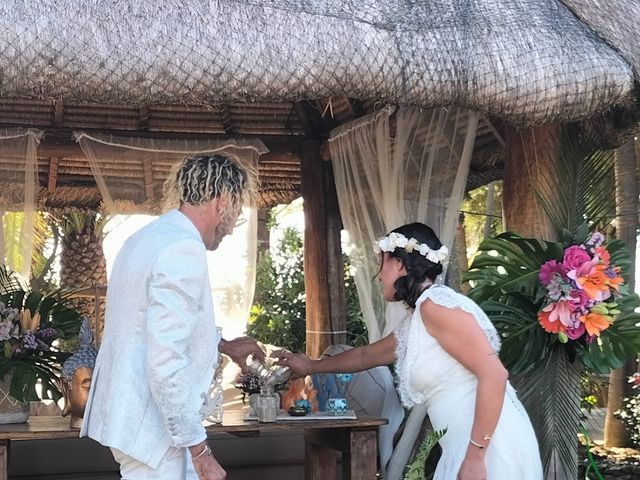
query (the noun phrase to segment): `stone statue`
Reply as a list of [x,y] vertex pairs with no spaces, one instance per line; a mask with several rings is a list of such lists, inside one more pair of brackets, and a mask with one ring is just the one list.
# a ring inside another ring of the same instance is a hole
[[62,415],[64,416],[71,415],[70,428],[81,428],[83,418],[86,404],[91,383],[92,376],[97,354],[97,350],[93,344],[93,335],[90,322],[85,316],[82,321],[79,336],[80,342],[78,347],[75,351],[62,365],[62,389],[65,399],[65,405]]

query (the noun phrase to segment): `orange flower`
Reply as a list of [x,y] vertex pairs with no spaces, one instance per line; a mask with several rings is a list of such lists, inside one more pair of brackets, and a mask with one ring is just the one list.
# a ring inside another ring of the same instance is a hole
[[620,285],[624,284],[624,278],[617,274],[621,271],[619,267],[614,267],[613,270],[616,274],[616,275],[617,276],[612,278],[607,276],[607,285],[616,290],[616,291],[620,291],[619,290]]
[[609,289],[608,283],[610,279],[607,276],[604,271],[606,267],[603,265],[598,265],[587,275],[577,278],[576,282],[580,285],[590,299],[597,299],[599,291],[608,291]]
[[550,333],[554,333],[556,334],[565,330],[563,324],[559,320],[551,321],[549,318],[551,312],[540,311],[538,314],[539,323],[546,332]]
[[610,255],[608,251],[605,247],[601,246],[595,248],[595,252],[600,258],[604,265],[609,266],[610,264]]
[[608,317],[595,313],[590,312],[586,315],[580,317],[580,319],[584,324],[588,334],[593,335],[599,336],[601,332],[608,328],[610,322]]

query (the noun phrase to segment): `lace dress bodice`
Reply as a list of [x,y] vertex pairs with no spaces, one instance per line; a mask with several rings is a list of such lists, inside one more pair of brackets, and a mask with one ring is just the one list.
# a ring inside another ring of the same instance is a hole
[[396,370],[398,377],[398,391],[403,405],[409,408],[428,401],[431,396],[452,386],[458,387],[465,382],[476,383],[475,376],[444,350],[433,337],[429,335],[424,326],[420,313],[420,305],[428,299],[441,306],[452,309],[460,309],[472,315],[481,327],[495,352],[499,352],[500,346],[499,335],[490,320],[477,304],[467,297],[443,285],[436,285],[425,290],[416,302],[416,307],[411,318],[399,324],[394,331],[397,342],[396,355]]

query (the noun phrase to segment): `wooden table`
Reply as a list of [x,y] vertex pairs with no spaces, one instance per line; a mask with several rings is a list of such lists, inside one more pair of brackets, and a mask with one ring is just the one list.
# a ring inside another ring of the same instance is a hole
[[[264,432],[303,430],[305,442],[305,479],[310,480],[328,480],[336,477],[336,451],[342,452],[343,480],[375,480],[377,468],[377,428],[387,423],[386,419],[363,417],[353,420],[347,419],[279,421],[275,423],[262,424],[257,422],[245,422],[243,418],[245,411],[224,412],[224,424],[208,426],[207,431],[210,436],[216,433],[226,433],[241,437],[254,437]],[[69,419],[56,416],[30,417],[28,423],[0,425],[0,480],[7,480],[7,469],[10,443],[14,441],[27,440],[49,440],[77,438],[79,431],[69,429]]]

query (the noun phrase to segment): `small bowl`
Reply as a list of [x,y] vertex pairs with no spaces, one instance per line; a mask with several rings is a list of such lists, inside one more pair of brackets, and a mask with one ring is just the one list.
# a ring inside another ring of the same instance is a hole
[[308,412],[306,408],[302,408],[293,406],[289,408],[287,412],[291,416],[303,416],[307,415]]

